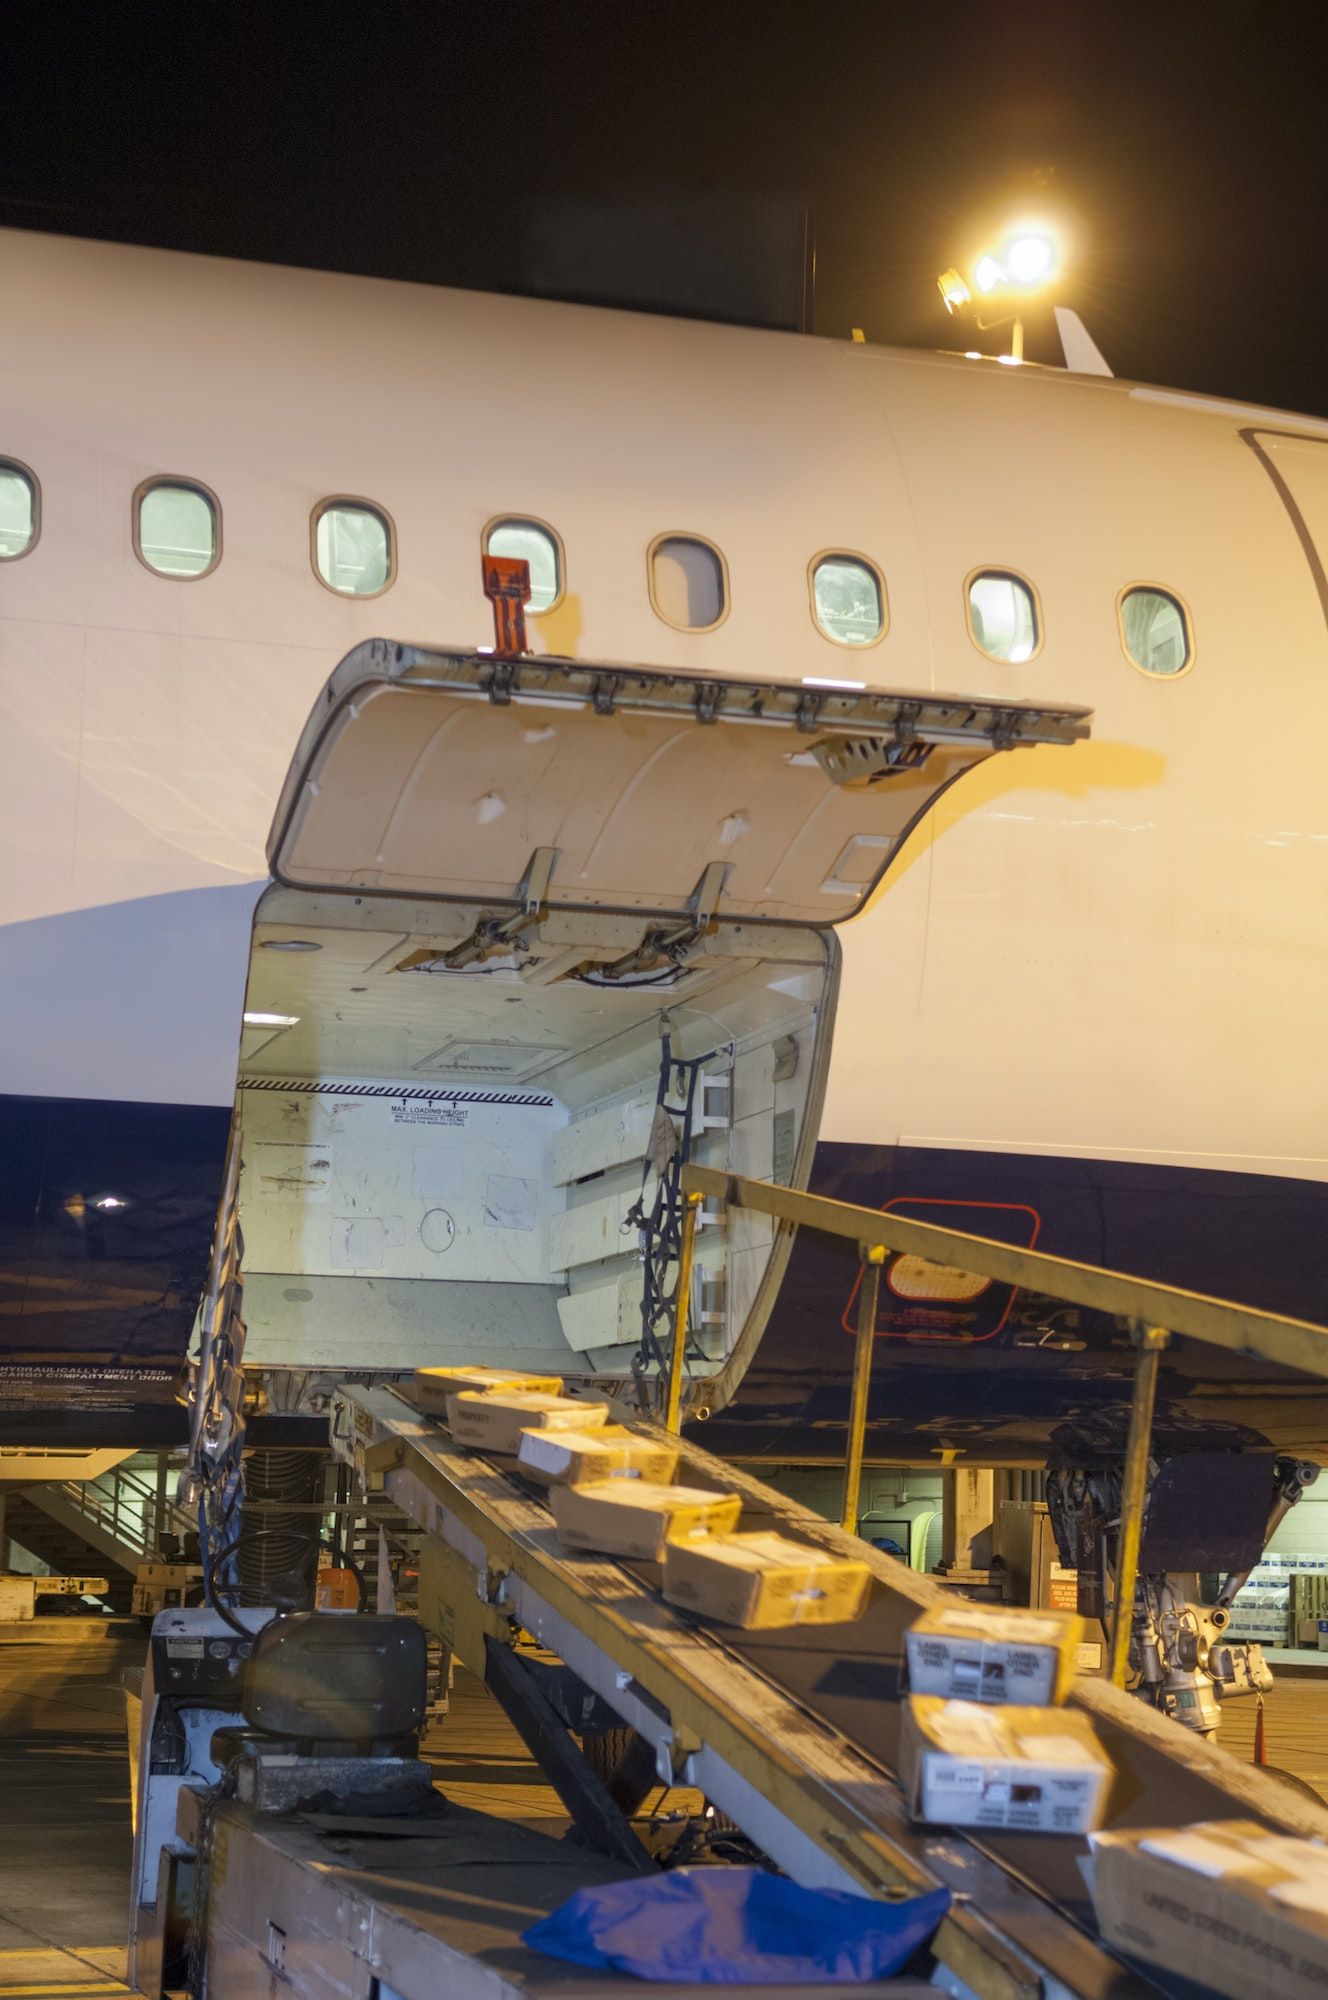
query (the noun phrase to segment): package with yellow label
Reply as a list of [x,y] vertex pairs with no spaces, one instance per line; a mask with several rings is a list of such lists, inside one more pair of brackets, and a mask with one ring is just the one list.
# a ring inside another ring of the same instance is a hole
[[523,1430],[535,1429],[591,1431],[604,1425],[609,1414],[605,1405],[574,1400],[543,1392],[512,1392],[495,1390],[486,1392],[464,1391],[450,1395],[447,1402],[448,1425],[456,1443],[516,1457]]
[[542,1484],[580,1486],[608,1480],[646,1480],[662,1484],[672,1480],[680,1451],[674,1443],[640,1435],[622,1426],[605,1424],[589,1431],[528,1429],[521,1438],[517,1453],[521,1469],[529,1478]]
[[751,1533],[666,1543],[664,1554],[663,1596],[670,1602],[730,1625],[759,1629],[852,1622],[862,1614],[871,1582],[867,1564],[843,1558],[773,1533]]
[[564,1385],[560,1376],[457,1365],[459,1366],[419,1368],[414,1372],[412,1398],[417,1408],[428,1413],[446,1414],[448,1397],[463,1392],[509,1391],[519,1393],[535,1392],[560,1396]]
[[558,1485],[551,1492],[550,1503],[561,1541],[565,1547],[652,1561],[662,1561],[668,1543],[710,1534],[728,1534],[736,1527],[741,1509],[740,1496],[628,1478],[589,1484]]

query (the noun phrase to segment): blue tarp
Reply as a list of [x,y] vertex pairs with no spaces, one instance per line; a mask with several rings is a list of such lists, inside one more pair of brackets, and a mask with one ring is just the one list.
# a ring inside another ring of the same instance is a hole
[[525,1943],[552,1956],[583,1966],[614,1970],[650,1980],[741,1984],[862,1981],[889,1977],[933,1934],[952,1900],[944,1887],[902,1902],[884,1902],[844,1892],[809,1890],[756,1867],[697,1867],[582,1889],[523,1935]]

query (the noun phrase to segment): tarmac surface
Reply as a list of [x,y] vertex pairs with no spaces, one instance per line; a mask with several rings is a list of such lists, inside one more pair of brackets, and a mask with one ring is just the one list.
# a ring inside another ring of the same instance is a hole
[[[127,1737],[120,1674],[143,1661],[144,1638],[136,1622],[49,1621],[41,1634],[0,1644],[0,2000],[124,2000],[126,1927],[131,1838]],[[436,1723],[424,1745],[439,1785],[453,1803],[557,1835],[566,1816],[505,1717],[477,1680],[458,1670],[450,1714]],[[1328,1677],[1308,1673],[1294,1677],[1284,1671],[1266,1704],[1267,1760],[1328,1797]],[[1255,1704],[1232,1703],[1221,1737],[1225,1751],[1247,1761],[1251,1754]],[[683,1798],[657,1795],[651,1808],[682,1806]]]

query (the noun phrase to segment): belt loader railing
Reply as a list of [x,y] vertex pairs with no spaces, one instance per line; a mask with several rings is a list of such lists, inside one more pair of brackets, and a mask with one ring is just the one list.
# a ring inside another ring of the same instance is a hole
[[[881,1270],[886,1253],[907,1254],[1117,1317],[1130,1323],[1137,1351],[1124,1470],[1120,1536],[1109,1649],[1110,1678],[1117,1687],[1125,1685],[1147,1489],[1150,1442],[1161,1354],[1175,1334],[1328,1380],[1328,1329],[1133,1276],[793,1189],[689,1164],[682,1171],[682,1186],[688,1205],[683,1244],[683,1261],[689,1258],[699,1204],[705,1197],[857,1243],[862,1264],[842,1522],[849,1529],[856,1525]],[[686,1328],[687,1287],[680,1283],[667,1408],[670,1428],[677,1429]]]
[[[945,1882],[956,1898],[935,1945],[940,1963],[984,2000],[1042,2000],[1068,1995],[1127,2000],[1155,1991],[1099,1944],[1080,1863],[1087,1843],[1058,1836],[967,1834],[911,1825],[894,1775],[900,1706],[898,1672],[904,1631],[923,1607],[945,1599],[939,1587],[683,1439],[679,1478],[740,1493],[744,1520],[868,1562],[878,1588],[858,1625],[744,1633],[709,1629],[663,1602],[647,1569],[561,1549],[546,1504],[495,1464],[454,1444],[444,1429],[387,1388],[347,1388],[336,1393],[333,1447],[422,1530],[419,1615],[498,1696],[588,1841],[626,1864],[642,1850],[630,1822],[581,1758],[569,1731],[584,1726],[540,1691],[551,1653],[578,1690],[635,1733],[660,1783],[698,1789],[797,1881],[888,1897]],[[1328,1837],[1328,1817],[1263,1772],[1242,1766],[1125,1694],[1088,1681],[1073,1698],[1087,1710],[1118,1773],[1124,1824],[1180,1825],[1200,1818],[1255,1817],[1280,1831]]]

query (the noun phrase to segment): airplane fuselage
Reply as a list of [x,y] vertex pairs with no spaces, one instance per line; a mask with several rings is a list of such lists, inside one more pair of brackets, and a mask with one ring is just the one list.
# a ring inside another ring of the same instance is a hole
[[[558,604],[530,622],[540,652],[802,683],[830,680],[1079,703],[1096,714],[1091,743],[994,758],[919,826],[872,909],[843,929],[843,979],[812,1187],[867,1202],[952,1203],[958,1225],[1319,1320],[1328,1315],[1324,1043],[1328,1007],[1328,818],[1319,749],[1328,723],[1328,424],[1122,383],[968,360],[7,233],[4,351],[12,395],[0,451],[40,485],[40,534],[0,570],[3,1038],[0,1095],[6,1169],[1,1350],[29,1369],[54,1358],[179,1361],[192,1319],[224,1146],[253,909],[267,877],[262,846],[298,732],[336,660],[374,633],[473,646],[492,642],[479,565],[486,526],[503,517],[549,524],[566,565]],[[881,1457],[1039,1458],[1055,1429],[1116,1398],[1130,1358],[1111,1330],[1050,1319],[1039,1305],[986,1299],[962,1325],[914,1298],[884,1318],[871,1448]],[[804,1239],[750,1377],[712,1427],[719,1448],[767,1459],[838,1453],[852,1267]],[[1164,1376],[1163,1408],[1315,1455],[1328,1454],[1328,1414],[1316,1390],[1266,1383],[1184,1350]],[[137,490],[164,474],[207,491],[219,508],[219,557],[206,575],[161,576],[135,550]],[[394,575],[380,596],[338,595],[317,576],[314,516],[335,495],[367,500],[391,524]],[[723,557],[724,613],[710,630],[682,631],[658,611],[648,565],[660,536],[701,538]],[[844,647],[817,628],[810,573],[827,551],[865,557],[885,583],[880,642]],[[1037,646],[1021,661],[988,657],[969,617],[969,580],[985,571],[1025,579],[1036,603]],[[1185,608],[1191,656],[1183,673],[1150,674],[1127,658],[1122,598],[1148,587]],[[33,1393],[10,1369],[0,1414]],[[129,1187],[123,1213],[94,1202]]]

